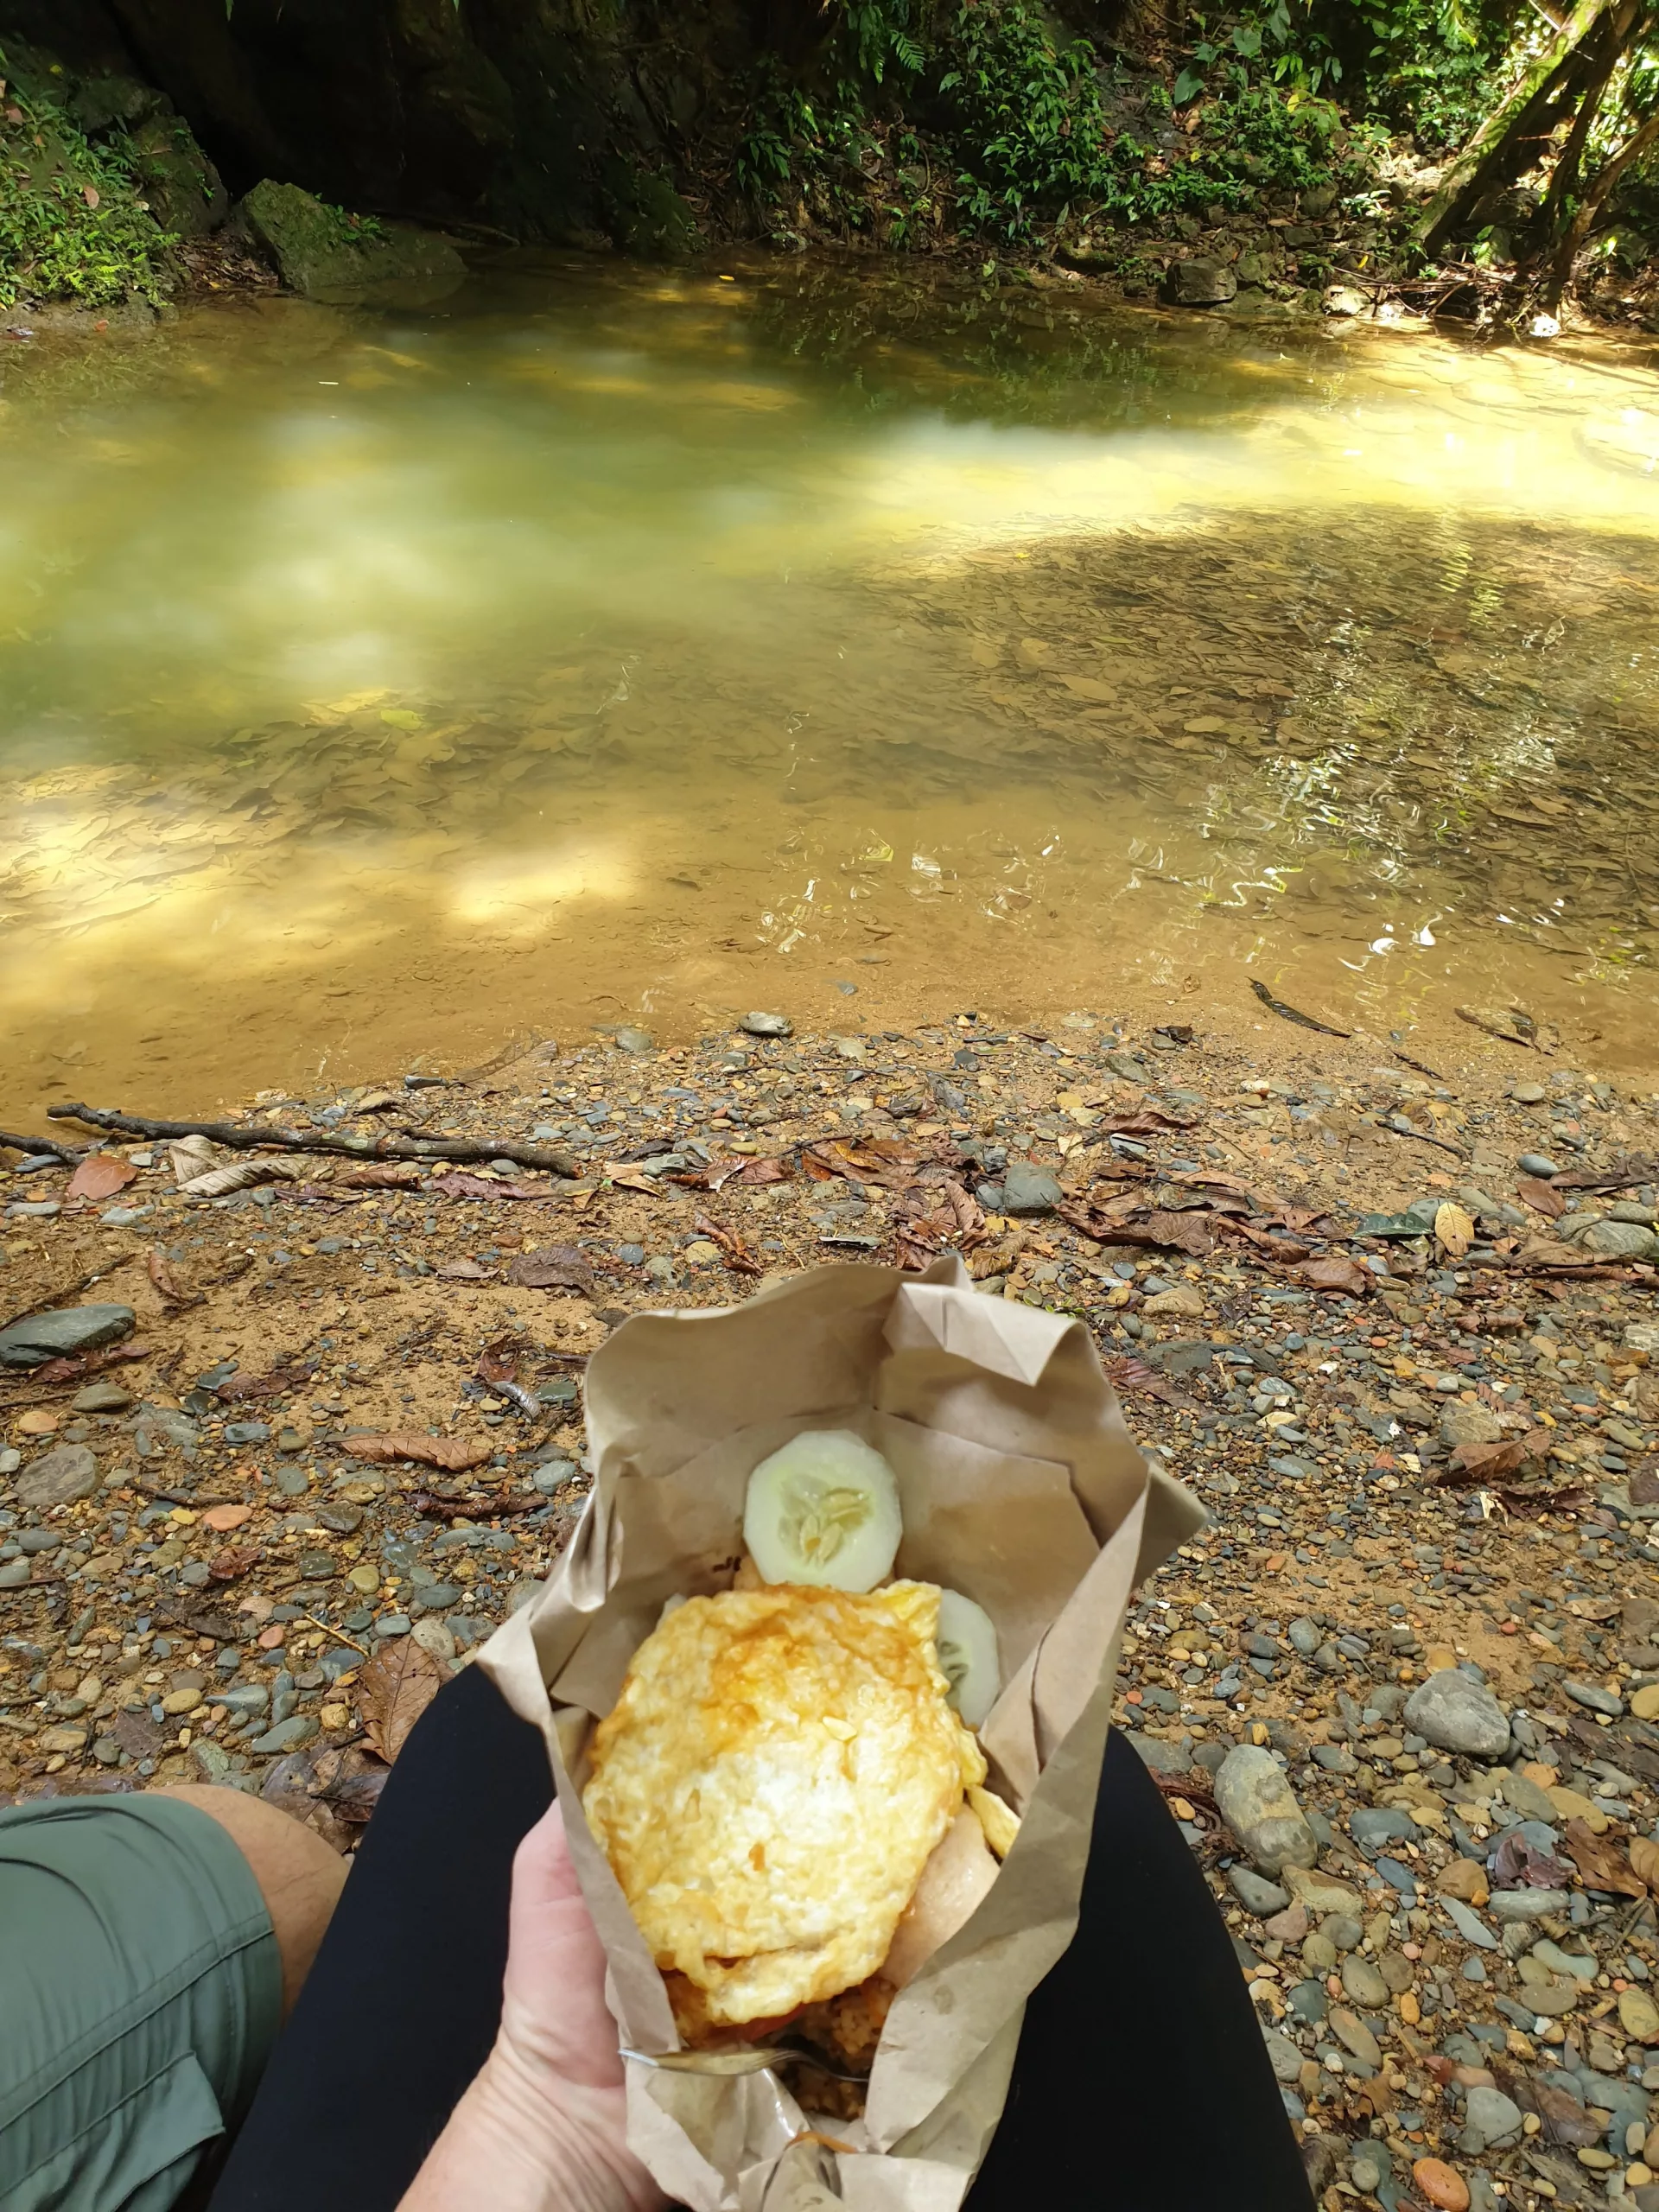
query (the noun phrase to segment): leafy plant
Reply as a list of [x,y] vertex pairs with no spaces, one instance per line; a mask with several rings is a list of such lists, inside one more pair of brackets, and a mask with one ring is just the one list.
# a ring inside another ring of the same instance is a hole
[[[161,229],[141,201],[124,137],[101,146],[92,143],[48,94],[7,84],[0,73],[0,306],[10,308],[20,300],[73,299],[87,307],[115,306],[133,295],[157,302],[164,289],[167,251],[176,240]],[[0,49],[0,73],[7,67]]]

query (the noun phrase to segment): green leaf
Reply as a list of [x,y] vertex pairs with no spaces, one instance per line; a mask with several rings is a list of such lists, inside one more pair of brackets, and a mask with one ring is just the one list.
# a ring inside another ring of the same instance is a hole
[[1176,106],[1185,105],[1192,100],[1203,90],[1205,80],[1203,76],[1188,68],[1183,70],[1177,79],[1172,91],[1172,100]]

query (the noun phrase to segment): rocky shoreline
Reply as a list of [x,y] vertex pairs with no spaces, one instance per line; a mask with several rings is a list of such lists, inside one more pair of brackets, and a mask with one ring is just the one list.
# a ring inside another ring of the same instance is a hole
[[[1326,2205],[1659,2205],[1659,2012],[1654,2003],[1659,1807],[1659,1101],[1531,1050],[1477,1047],[1452,1084],[1354,1040],[1275,1030],[1265,1049],[1073,1014],[1046,1033],[959,1014],[913,1032],[798,1037],[778,1015],[669,1048],[627,1027],[572,1047],[511,1047],[486,1068],[216,1109],[248,1130],[354,1140],[359,1157],[122,1136],[54,1119],[57,1158],[9,1153],[0,1187],[0,1791],[24,1795],[205,1777],[264,1794],[350,1849],[413,1714],[557,1557],[585,1494],[579,1394],[583,1360],[632,1311],[732,1302],[770,1276],[838,1260],[915,1265],[956,1249],[983,1291],[1076,1313],[1090,1325],[1135,1433],[1205,1501],[1214,1521],[1141,1592],[1126,1637],[1118,1717],[1163,1789],[1227,1913],[1286,2101]],[[374,1157],[390,1134],[480,1147],[477,1162]],[[505,1144],[558,1160],[555,1173],[495,1156]]]

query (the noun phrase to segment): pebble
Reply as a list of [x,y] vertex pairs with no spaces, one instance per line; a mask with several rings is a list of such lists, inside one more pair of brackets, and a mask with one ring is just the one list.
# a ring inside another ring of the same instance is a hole
[[1297,1802],[1290,1784],[1269,1751],[1259,1746],[1243,1745],[1231,1750],[1215,1775],[1215,1801],[1224,1820],[1263,1875],[1274,1876],[1287,1866],[1312,1868],[1318,1855],[1318,1841]]
[[1003,1204],[1005,1211],[1016,1215],[1044,1215],[1052,1213],[1065,1195],[1057,1176],[1029,1161],[1015,1160],[1009,1161],[1003,1180]]
[[1286,1909],[1290,1902],[1287,1891],[1249,1869],[1236,1865],[1228,1870],[1229,1883],[1245,1908],[1257,1917],[1264,1919]]
[[75,1394],[72,1401],[73,1408],[79,1412],[111,1414],[127,1410],[134,1403],[130,1394],[118,1385],[105,1382],[96,1382],[84,1387]]
[[1564,1694],[1574,1702],[1599,1713],[1615,1719],[1622,1716],[1625,1707],[1621,1698],[1595,1684],[1568,1678],[1563,1681],[1561,1686]]
[[1466,2145],[1474,2153],[1493,2145],[1503,2143],[1520,2134],[1523,2120],[1520,2107],[1509,2096],[1495,2088],[1475,2086],[1466,2091],[1465,2137],[1474,2136],[1476,2139]]
[[1496,1890],[1489,1897],[1487,1909],[1495,1918],[1510,1924],[1528,1923],[1566,1911],[1570,1901],[1567,1891],[1535,1887],[1517,1890]]
[[1344,1960],[1341,1969],[1341,1980],[1344,1991],[1356,2003],[1371,2010],[1379,2010],[1387,2007],[1390,1993],[1379,1968],[1370,1961],[1357,1955],[1351,1955]]
[[300,1748],[319,1733],[319,1721],[312,1715],[297,1713],[285,1719],[253,1740],[249,1748],[257,1756],[270,1756]]
[[1425,2201],[1438,2212],[1469,2212],[1471,2196],[1467,2184],[1454,2168],[1436,2158],[1426,2158],[1415,2161],[1412,2169],[1413,2181]]
[[785,1038],[792,1034],[792,1023],[788,1018],[779,1014],[760,1011],[751,1011],[741,1017],[739,1026],[742,1031],[755,1036]]

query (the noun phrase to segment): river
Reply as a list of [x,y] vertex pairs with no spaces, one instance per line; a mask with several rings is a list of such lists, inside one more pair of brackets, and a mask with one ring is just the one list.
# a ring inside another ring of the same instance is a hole
[[14,342],[0,362],[0,999],[8,1121],[58,1096],[182,1112],[248,1090],[466,1063],[511,1033],[575,1036],[626,1022],[683,1035],[755,1006],[842,1031],[979,1008],[1035,1022],[1080,1010],[1192,1022],[1258,982],[1333,1025],[1446,1045],[1457,1005],[1522,1009],[1617,1067],[1650,1066],[1659,918],[1659,391],[1654,348],[1478,349],[1421,331],[1101,308],[1065,283],[992,290],[924,270],[763,260],[677,272],[527,253],[503,257],[437,310],[371,317],[278,298],[193,307],[146,340]]

